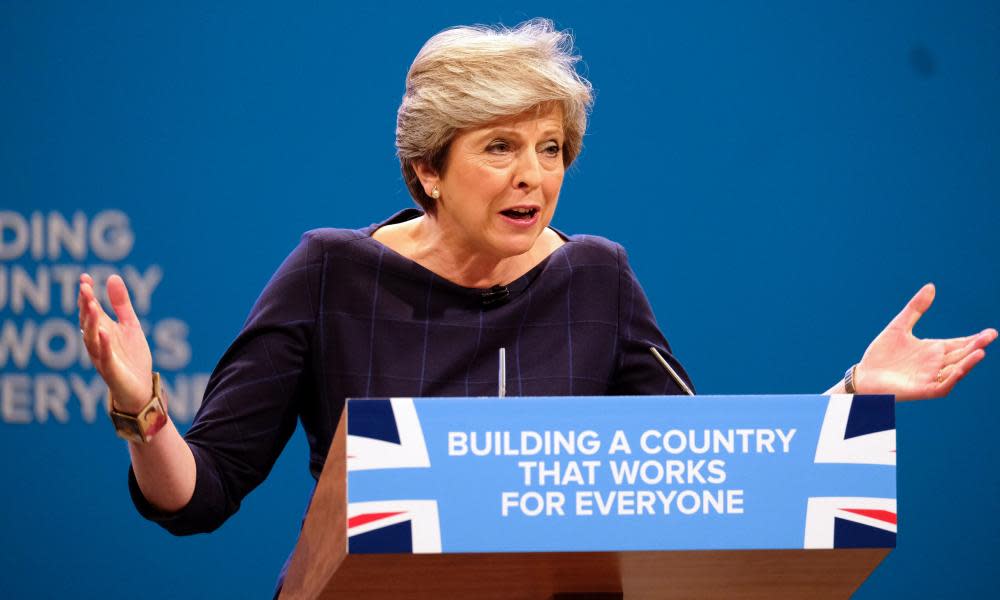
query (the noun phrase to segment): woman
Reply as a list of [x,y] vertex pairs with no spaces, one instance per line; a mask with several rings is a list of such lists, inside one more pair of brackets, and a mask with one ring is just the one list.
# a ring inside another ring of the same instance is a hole
[[[682,393],[682,386],[664,372],[648,348],[656,346],[687,385],[691,384],[656,325],[648,303],[619,245],[593,236],[567,236],[550,227],[565,171],[580,152],[591,96],[590,84],[575,72],[570,37],[545,21],[531,21],[511,30],[457,27],[434,36],[421,50],[410,69],[397,123],[397,146],[405,182],[422,211],[410,209],[362,230],[317,230],[309,232],[268,283],[241,332],[217,366],[194,424],[183,439],[168,418],[159,432],[129,442],[131,456],[130,489],[139,511],[178,535],[213,530],[237,509],[242,498],[264,479],[300,419],[309,439],[312,473],[318,479],[345,397],[494,395],[498,348],[507,349],[508,393],[516,395],[618,395]],[[983,349],[997,337],[995,329],[953,340],[917,340],[910,330],[933,300],[934,288],[926,285],[871,345],[847,378],[828,392],[895,393],[900,400],[944,396],[985,354]],[[92,360],[111,390],[113,409],[124,418],[156,409],[150,353],[121,279],[112,276],[107,287],[118,322],[109,319],[95,299],[91,277],[82,276],[79,298],[81,328]]]

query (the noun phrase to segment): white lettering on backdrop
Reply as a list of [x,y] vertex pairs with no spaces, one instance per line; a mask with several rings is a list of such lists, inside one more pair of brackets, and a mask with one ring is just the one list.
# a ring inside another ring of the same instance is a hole
[[135,246],[135,236],[128,214],[119,210],[104,210],[91,215],[79,210],[69,215],[58,211],[22,213],[2,209],[0,219],[0,421],[9,424],[95,422],[106,409],[107,388],[93,369],[79,332],[76,300],[79,275],[85,271],[94,277],[97,297],[111,314],[104,283],[112,273],[123,277],[150,344],[155,368],[162,371],[172,418],[181,422],[190,421],[200,404],[208,379],[207,373],[183,373],[192,360],[188,324],[180,318],[149,319],[154,294],[165,276],[160,266],[124,264]]

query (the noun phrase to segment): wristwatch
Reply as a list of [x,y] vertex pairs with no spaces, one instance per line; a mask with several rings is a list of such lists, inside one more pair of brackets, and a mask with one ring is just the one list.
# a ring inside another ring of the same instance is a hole
[[857,392],[854,381],[856,373],[857,364],[850,367],[846,372],[844,376],[844,384],[845,390],[847,394],[856,394]]
[[109,415],[118,436],[129,441],[140,443],[146,443],[167,424],[166,399],[161,386],[159,373],[152,372],[152,395],[150,401],[140,410],[138,414],[132,415],[120,412],[115,409],[113,396],[109,393]]

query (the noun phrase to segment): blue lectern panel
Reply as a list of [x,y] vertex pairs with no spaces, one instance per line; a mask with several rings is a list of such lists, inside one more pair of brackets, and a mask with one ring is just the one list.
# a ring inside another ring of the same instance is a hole
[[893,399],[889,396],[764,396],[361,399],[348,402],[348,526],[351,552],[467,552],[894,547],[897,521],[895,472],[896,448]]

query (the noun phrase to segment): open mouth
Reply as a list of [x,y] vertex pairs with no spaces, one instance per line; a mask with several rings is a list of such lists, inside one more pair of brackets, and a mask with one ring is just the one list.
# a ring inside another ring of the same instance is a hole
[[509,218],[516,220],[522,220],[527,221],[532,219],[537,213],[539,209],[537,208],[514,208],[501,211],[501,214]]

